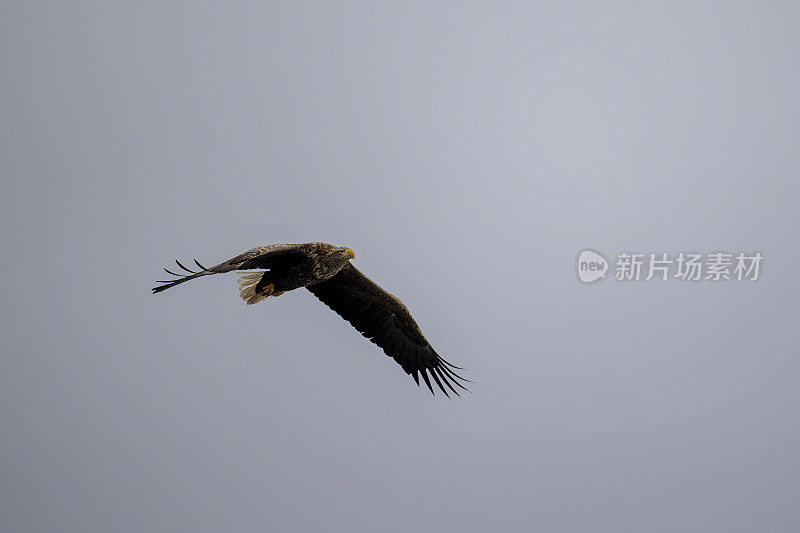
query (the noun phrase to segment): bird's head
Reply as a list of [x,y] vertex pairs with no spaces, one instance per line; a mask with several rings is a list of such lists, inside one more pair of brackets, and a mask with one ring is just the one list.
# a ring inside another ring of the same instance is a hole
[[342,247],[337,249],[337,253],[345,260],[349,260],[355,258],[355,255],[352,249],[346,247]]

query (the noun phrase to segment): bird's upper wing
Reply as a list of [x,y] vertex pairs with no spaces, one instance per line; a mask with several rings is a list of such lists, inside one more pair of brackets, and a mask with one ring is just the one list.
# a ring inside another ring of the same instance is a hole
[[450,364],[439,356],[425,338],[419,327],[402,301],[381,288],[352,265],[348,263],[341,271],[328,280],[305,287],[325,304],[349,322],[363,335],[382,348],[387,355],[395,359],[407,373],[411,375],[419,386],[419,372],[429,389],[433,392],[427,371],[445,395],[449,395],[445,386],[458,395],[452,384],[467,390],[458,380],[468,381],[455,373],[455,369],[461,369]]
[[269,269],[277,261],[294,257],[301,258],[306,255],[308,244],[276,244],[253,248],[229,260],[209,268],[205,268],[195,259],[195,264],[201,269],[198,271],[190,270],[176,260],[179,267],[189,274],[180,274],[164,269],[168,273],[177,277],[177,279],[157,281],[161,285],[152,289],[152,293],[157,293],[184,282],[201,276],[229,272],[237,270],[260,269]]

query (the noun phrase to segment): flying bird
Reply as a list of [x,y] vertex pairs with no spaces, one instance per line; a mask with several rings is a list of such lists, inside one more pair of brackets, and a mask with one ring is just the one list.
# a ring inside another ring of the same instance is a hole
[[305,243],[301,244],[279,244],[257,247],[210,268],[205,268],[195,259],[198,270],[190,270],[176,260],[177,265],[189,274],[177,273],[163,269],[176,279],[157,281],[161,285],[151,289],[154,294],[198,277],[235,271],[258,270],[239,276],[240,297],[249,305],[279,296],[285,292],[304,287],[352,325],[365,337],[380,347],[391,357],[420,385],[419,374],[433,394],[431,378],[448,398],[448,390],[459,395],[454,385],[468,391],[460,382],[471,382],[455,373],[462,368],[453,365],[441,358],[426,339],[416,322],[402,301],[383,289],[358,270],[350,261],[355,255],[352,249],[324,243]]

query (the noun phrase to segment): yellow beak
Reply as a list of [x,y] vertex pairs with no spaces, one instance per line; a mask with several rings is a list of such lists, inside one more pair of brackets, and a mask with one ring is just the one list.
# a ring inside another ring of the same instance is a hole
[[355,255],[353,250],[352,249],[348,249],[347,251],[348,253],[348,257],[351,259],[355,258]]

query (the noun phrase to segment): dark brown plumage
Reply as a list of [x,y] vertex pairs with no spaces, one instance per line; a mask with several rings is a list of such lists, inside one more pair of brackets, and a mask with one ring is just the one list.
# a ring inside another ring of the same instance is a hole
[[448,397],[448,389],[458,396],[455,386],[467,390],[459,381],[468,381],[454,372],[461,369],[447,362],[436,353],[401,300],[386,291],[363,274],[349,262],[354,256],[353,250],[324,243],[306,243],[302,244],[282,244],[258,247],[210,268],[205,268],[196,261],[199,271],[190,270],[176,261],[188,274],[178,274],[164,269],[178,279],[158,281],[163,284],[151,290],[156,293],[197,277],[234,271],[261,269],[266,271],[242,275],[239,280],[241,296],[249,305],[304,286],[329,307],[349,322],[364,336],[380,347],[391,357],[420,385],[419,374],[433,394],[431,378]]

